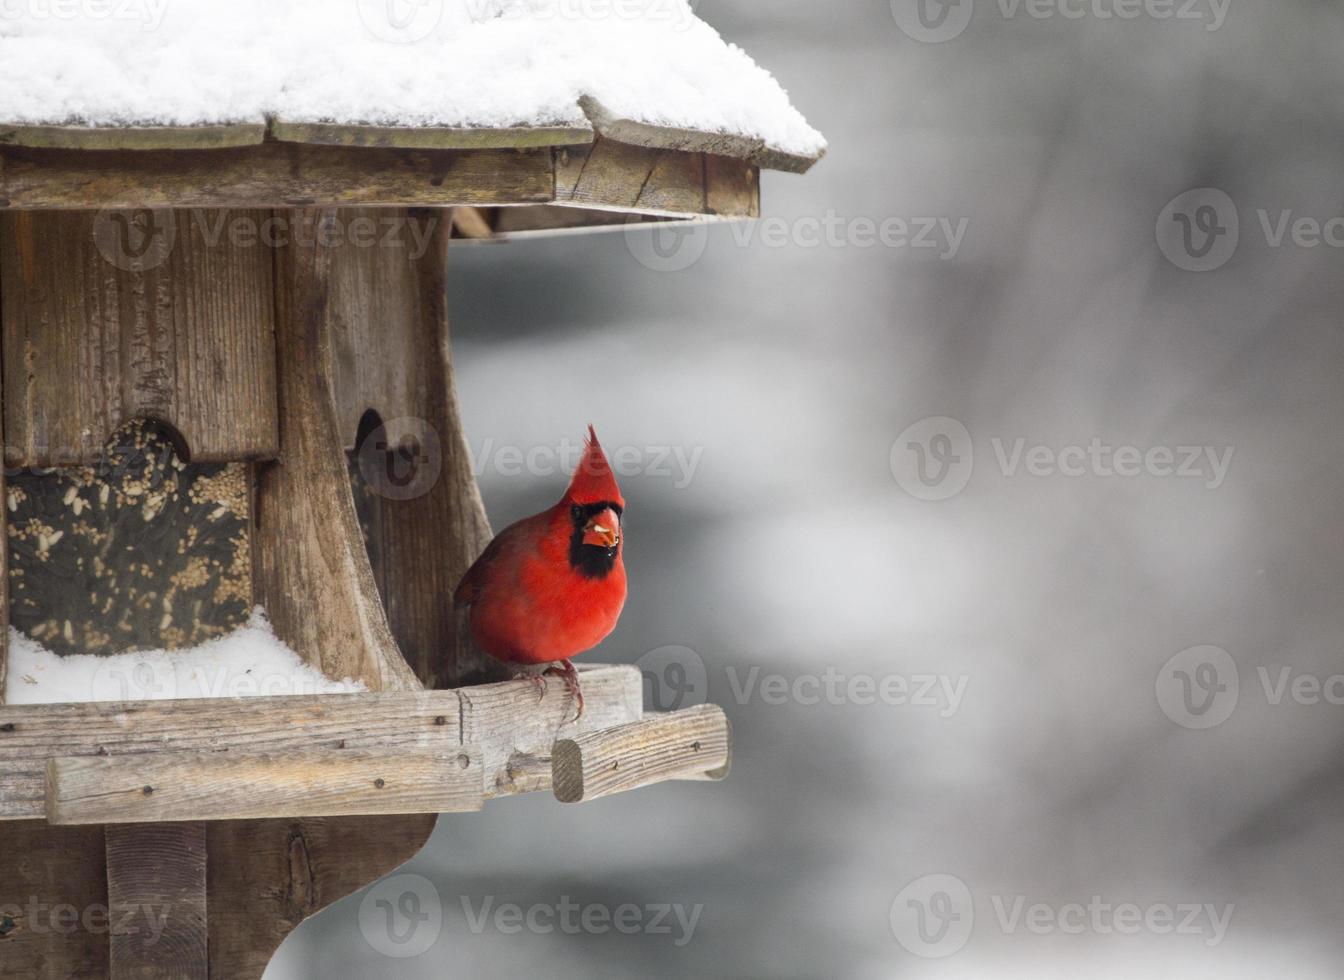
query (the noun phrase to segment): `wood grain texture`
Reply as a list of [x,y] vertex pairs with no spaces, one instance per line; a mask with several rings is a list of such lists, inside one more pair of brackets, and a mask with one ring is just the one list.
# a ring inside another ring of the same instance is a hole
[[221,222],[244,220],[258,226],[266,214],[138,210],[129,212],[0,213],[0,303],[3,307],[4,421],[7,465],[35,467],[95,463],[118,426],[137,417],[170,423],[187,442],[193,462],[209,462],[273,456],[276,444],[271,251],[261,246],[235,247],[221,231]]
[[397,647],[380,600],[353,504],[342,437],[332,393],[330,332],[327,325],[332,251],[316,243],[324,228],[336,223],[335,211],[305,210],[292,216],[304,234],[286,247],[277,250],[277,367],[280,413],[280,460],[259,470],[256,526],[254,540],[257,597],[267,609],[277,634],[306,661],[330,677],[360,679],[372,690],[414,690],[421,686]]
[[336,408],[343,444],[353,451],[357,500],[374,574],[393,635],[415,674],[430,688],[501,678],[505,673],[497,663],[472,648],[452,606],[451,592],[492,536],[472,466],[452,376],[446,284],[451,214],[444,211],[384,209],[378,211],[342,210],[344,223],[379,220],[385,229],[403,228],[404,246],[357,247],[349,241],[332,250],[327,315]]
[[[23,821],[4,825],[0,861],[0,976],[7,978],[59,978],[65,980],[106,980],[109,976],[109,919],[104,832],[102,827],[52,828],[43,821]],[[58,906],[79,910],[74,921],[52,919]]]
[[256,980],[261,977],[277,947],[302,921],[393,870],[419,852],[432,829],[436,818],[428,817],[354,817],[210,822],[207,829],[211,860],[208,871],[210,974],[212,980]]
[[681,711],[649,716],[634,722],[557,740],[552,751],[553,787],[556,798],[565,803],[584,802],[666,780],[714,774],[714,779],[726,776],[730,755],[730,729],[722,709],[714,705],[700,705]]
[[107,826],[105,832],[110,930],[110,977],[114,980],[207,980],[206,835],[203,823],[162,823],[149,826]]
[[[354,510],[344,446],[333,395],[331,332],[328,321],[332,245],[318,234],[336,222],[336,212],[305,210],[284,215],[296,233],[276,254],[277,366],[281,459],[258,470],[255,532],[255,596],[267,606],[278,634],[329,677],[358,676],[374,691],[415,691],[421,687],[392,637]],[[258,979],[281,940],[306,917],[409,860],[426,842],[437,818],[431,813],[399,816],[242,820],[210,823],[210,976],[238,980]],[[516,176],[529,179],[525,154],[491,158],[503,174],[520,162]],[[425,155],[365,150],[369,154],[395,153],[413,168],[425,164]],[[448,181],[446,172],[418,176],[436,190]],[[434,721],[441,730],[454,721],[447,710]],[[453,168],[482,158],[462,154]],[[313,160],[312,154],[298,153],[292,160]]]
[[[573,702],[559,682],[550,682],[541,701],[531,681],[513,681],[459,690],[153,701],[0,706],[0,820],[21,820],[44,815],[46,761],[63,757],[146,760],[158,754],[242,751],[278,755],[339,749],[389,754],[400,750],[453,754],[461,744],[480,744],[490,794],[520,791],[509,787],[509,771],[519,754],[548,758],[556,736],[598,729],[638,718],[643,712],[639,671],[627,666],[595,666],[581,669],[587,708],[579,723],[572,722]],[[473,738],[465,738],[462,723],[466,722]]]
[[186,152],[169,150],[91,152],[0,147],[0,208],[31,209],[146,208],[273,208],[375,205],[436,206],[542,203],[552,200],[554,180],[551,148],[515,149],[437,150],[326,146],[268,141],[251,147]]
[[705,185],[705,210],[707,214],[728,219],[745,218],[759,218],[761,214],[760,199],[760,167],[724,156],[706,155],[704,159]]
[[481,127],[440,127],[398,126],[388,127],[288,121],[277,119],[271,122],[271,134],[279,141],[353,147],[385,147],[427,149],[471,149],[543,147],[590,143],[594,137],[592,127],[585,125],[569,125],[491,128]]
[[794,153],[768,146],[764,139],[735,133],[698,130],[653,125],[621,117],[608,109],[591,95],[580,98],[580,105],[598,133],[607,139],[644,147],[714,154],[778,170],[802,174],[807,172],[825,154],[810,155]]
[[102,127],[47,125],[9,125],[0,123],[0,145],[12,145],[24,147],[78,150],[197,150],[244,146],[261,143],[266,136],[266,123],[259,122],[251,124],[211,125],[180,127],[154,126],[122,127]]
[[556,150],[555,202],[589,208],[614,208],[622,211],[655,214],[698,214],[706,211],[703,155],[656,149],[649,149],[599,138],[592,146]]
[[[0,543],[0,708],[5,704],[8,667],[8,646],[10,617],[9,600],[9,554],[8,533]],[[0,465],[0,500],[7,500],[8,494],[7,486],[8,476],[7,467]],[[0,316],[0,331],[3,331],[3,320]],[[2,401],[2,383],[0,383],[0,401]],[[4,426],[0,422],[0,431]],[[6,511],[0,511],[1,516]]]
[[277,753],[249,751],[168,752],[138,757],[61,757],[48,760],[45,789],[47,821],[55,825],[119,823],[162,823],[167,821],[458,812],[478,811],[484,804],[481,753],[470,746],[457,746],[448,751],[397,746],[376,750],[332,749]]
[[580,667],[579,676],[586,702],[585,714],[576,721],[574,701],[558,680],[550,680],[541,699],[531,681],[515,681],[464,688],[458,692],[462,700],[462,740],[481,748],[487,773],[486,798],[549,788],[538,781],[535,767],[528,764],[527,758],[549,758],[553,744],[560,738],[635,720],[643,716],[643,686],[640,671],[632,666]]
[[[497,150],[420,150],[267,143],[242,149],[190,152],[89,153],[0,147],[0,209],[264,208],[390,206],[413,207],[502,207],[550,205],[674,217],[714,213],[728,218],[752,215],[731,205],[723,194],[717,204],[706,201],[707,187],[713,187],[714,171],[758,174],[759,165],[704,153],[645,147],[599,138],[593,144]],[[562,225],[536,211],[535,229],[554,233]],[[747,202],[758,211],[755,175]],[[514,234],[526,231],[521,217],[511,223]],[[710,165],[716,158],[732,166]]]
[[672,127],[656,126],[622,117],[610,110],[593,96],[582,96],[580,105],[598,133],[605,139],[647,148],[710,153],[734,157],[744,161],[750,159],[764,147],[764,139],[733,133],[718,132]]
[[505,209],[463,208],[453,208],[453,229],[454,237],[487,240],[493,237],[492,219]]
[[[231,980],[255,980],[260,977],[276,947],[301,921],[406,862],[420,850],[433,828],[435,816],[355,817],[210,822],[208,829],[211,860],[209,888],[211,977]],[[448,692],[423,692],[417,697],[460,697],[460,718],[474,739],[494,731],[488,745],[479,742],[486,771],[487,796],[549,787],[549,774],[538,780],[540,766],[523,762],[519,755],[548,755],[555,733],[585,731],[587,726],[625,721],[642,713],[642,679],[636,667],[596,667],[582,672],[589,709],[578,725],[565,721],[573,714],[573,703],[560,683],[551,683],[541,703],[530,681],[516,681]]]
[[345,747],[353,751],[380,748],[431,749],[446,752],[460,745],[460,704],[455,692],[400,692],[396,694],[318,695],[39,705],[10,705],[0,708],[0,819],[21,819],[43,815],[46,760],[58,757],[140,757],[166,751],[197,752],[237,749],[278,754]]

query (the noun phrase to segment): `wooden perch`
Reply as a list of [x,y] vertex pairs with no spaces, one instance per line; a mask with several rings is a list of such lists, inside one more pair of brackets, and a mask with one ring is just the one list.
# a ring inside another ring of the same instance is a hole
[[557,741],[552,754],[553,793],[560,802],[583,802],[670,779],[689,778],[721,779],[727,775],[730,756],[731,730],[722,709],[714,705],[701,705],[681,711],[665,714]]
[[[140,702],[0,706],[0,821],[46,817],[58,823],[163,821],[421,812],[479,808],[479,799],[550,788],[549,754],[554,741],[639,720],[642,715],[642,679],[632,666],[594,666],[580,671],[587,704],[583,718],[575,722],[573,699],[560,683],[551,683],[541,699],[532,683],[522,680],[451,690]],[[462,753],[472,762],[467,773],[454,766]],[[474,797],[464,786],[469,774]]]
[[45,789],[47,820],[54,825],[154,822],[268,818],[294,815],[329,816],[475,811],[485,804],[480,749],[464,745],[448,751],[426,748],[384,747],[379,751],[330,749],[286,754],[247,752],[168,752],[149,757],[62,757],[48,760]]

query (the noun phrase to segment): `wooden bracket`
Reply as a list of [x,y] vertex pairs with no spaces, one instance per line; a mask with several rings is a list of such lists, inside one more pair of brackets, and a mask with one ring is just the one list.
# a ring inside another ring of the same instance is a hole
[[552,752],[552,780],[555,797],[563,803],[584,802],[671,779],[723,779],[728,773],[731,751],[731,729],[722,709],[714,705],[700,705],[686,710],[659,715],[557,741]]

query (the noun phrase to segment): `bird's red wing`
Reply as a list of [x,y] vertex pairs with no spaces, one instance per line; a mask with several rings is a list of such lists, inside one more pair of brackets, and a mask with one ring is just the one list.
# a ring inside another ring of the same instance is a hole
[[490,578],[492,567],[504,550],[504,534],[496,536],[472,565],[456,587],[454,594],[454,605],[459,608],[471,605],[476,601],[482,589]]

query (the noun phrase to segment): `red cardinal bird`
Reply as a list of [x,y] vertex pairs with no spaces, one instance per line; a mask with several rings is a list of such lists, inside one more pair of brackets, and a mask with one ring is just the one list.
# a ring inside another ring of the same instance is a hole
[[470,632],[478,647],[512,667],[515,677],[529,676],[544,688],[544,677],[526,668],[552,664],[542,673],[560,676],[577,701],[577,718],[583,714],[583,699],[576,672],[569,658],[594,647],[614,629],[627,596],[626,575],[621,556],[623,499],[591,424],[584,454],[562,499],[548,510],[514,523],[497,535],[464,576],[453,595],[457,607],[468,607]]

